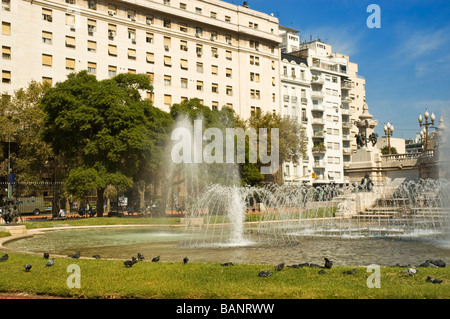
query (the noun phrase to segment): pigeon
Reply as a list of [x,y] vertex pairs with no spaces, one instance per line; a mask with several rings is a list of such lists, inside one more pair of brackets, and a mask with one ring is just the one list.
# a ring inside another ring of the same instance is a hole
[[309,267],[316,267],[321,268],[323,267],[317,264],[311,263],[310,265],[309,263]]
[[446,265],[444,261],[440,260],[428,260],[426,261],[432,264],[437,266],[438,267],[445,267]]
[[8,254],[3,255],[0,259],[0,262],[4,262],[4,261],[8,260],[9,257]]
[[183,259],[183,263],[186,264],[189,262],[189,261],[188,257],[184,257]]
[[322,270],[318,271],[318,274],[326,274],[326,271],[324,269],[320,269]]
[[101,259],[101,256],[97,254],[92,256],[94,257],[93,258],[97,259]]
[[402,273],[405,273],[411,276],[414,276],[418,271],[417,269],[413,268],[409,268],[407,269],[402,271]]
[[140,253],[137,254],[137,258],[140,262],[141,261],[144,259],[144,256]]
[[228,262],[221,264],[221,266],[231,266],[234,264],[231,262]]
[[53,258],[51,259],[46,262],[46,266],[53,266],[54,264],[54,262],[55,258]]
[[78,251],[78,252],[72,255],[69,255],[69,257],[76,259],[80,258],[80,251]]
[[426,267],[437,268],[438,266],[432,263],[431,264],[429,260],[428,260],[424,263],[423,263],[417,267]]
[[329,269],[333,268],[332,267],[333,262],[328,259],[329,258],[324,258],[325,261],[324,268]]
[[258,277],[267,277],[271,275],[272,273],[272,271],[270,270],[266,270],[268,271],[262,271],[258,273]]
[[156,262],[160,261],[160,256],[156,256],[158,257],[154,257],[152,260],[152,262]]
[[124,261],[124,263],[125,267],[130,268],[128,267],[132,267],[136,262],[132,260],[128,260]]
[[44,258],[47,259],[49,258],[49,253],[47,252],[46,251],[43,255]]
[[138,261],[136,257],[132,256],[134,257],[131,257],[131,261],[134,263],[138,263],[136,262]]
[[276,271],[280,271],[284,268],[285,264],[286,263],[282,263],[278,264],[275,268]]
[[357,271],[358,270],[354,269],[350,271],[344,271],[343,274],[351,274],[349,275],[354,274],[357,272]]
[[292,264],[294,265],[289,265],[286,267],[294,268],[295,269],[304,267],[300,264]]
[[31,270],[32,266],[31,264],[26,264],[25,266],[24,264],[25,271],[28,272]]
[[441,283],[444,281],[434,278],[433,278],[430,276],[428,276],[426,280],[428,282],[430,282],[434,284],[437,283]]

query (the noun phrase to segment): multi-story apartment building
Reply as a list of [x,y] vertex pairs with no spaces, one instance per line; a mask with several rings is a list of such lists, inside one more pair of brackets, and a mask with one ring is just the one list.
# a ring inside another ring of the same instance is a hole
[[283,163],[283,175],[285,182],[294,183],[310,183],[315,184],[335,182],[344,183],[344,166],[350,162],[352,151],[357,148],[354,136],[359,132],[354,123],[362,112],[365,101],[365,80],[357,75],[357,64],[350,62],[348,56],[331,52],[331,46],[319,40],[303,43],[299,41],[298,31],[280,26],[280,34],[283,38],[281,49],[281,80],[282,114],[300,120],[308,138],[307,156],[303,158],[299,164]]
[[1,14],[2,32],[0,38],[2,53],[0,67],[2,74],[1,93],[12,94],[14,90],[27,86],[31,80],[53,82],[64,81],[69,73],[87,70],[100,80],[125,72],[147,74],[153,82],[153,91],[144,93],[158,107],[167,111],[169,106],[189,98],[199,98],[204,104],[213,108],[230,107],[245,119],[253,112],[279,112],[279,45],[281,41],[278,29],[278,18],[252,10],[247,5],[239,6],[215,0],[3,0]]

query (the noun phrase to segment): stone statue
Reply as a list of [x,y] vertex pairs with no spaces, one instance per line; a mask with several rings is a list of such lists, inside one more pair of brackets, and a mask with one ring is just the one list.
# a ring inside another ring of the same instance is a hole
[[2,201],[2,209],[1,216],[5,221],[5,223],[8,223],[17,222],[18,218],[20,215],[18,208],[17,200],[14,198],[8,198],[4,197]]
[[374,184],[371,180],[368,173],[366,173],[364,177],[361,181],[361,184],[359,189],[366,191],[372,191],[373,189]]
[[372,146],[375,146],[377,142],[378,134],[377,134],[373,132],[373,133],[369,135],[369,141],[373,142],[372,143]]

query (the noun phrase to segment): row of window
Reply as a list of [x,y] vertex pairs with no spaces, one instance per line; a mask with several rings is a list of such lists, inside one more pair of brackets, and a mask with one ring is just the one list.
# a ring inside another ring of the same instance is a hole
[[[228,44],[232,45],[232,36],[228,34],[222,35],[215,31],[210,31],[210,41],[224,41]],[[71,26],[71,30],[75,31],[77,25],[76,16],[74,13],[65,13],[65,25]],[[42,19],[49,22],[53,22],[53,14],[51,9],[42,8]],[[91,35],[96,31],[96,20],[88,19],[87,25],[88,27],[88,34]],[[113,40],[117,33],[117,26],[113,24],[109,24],[108,29],[108,37]],[[248,43],[250,48],[259,51],[261,47],[259,41],[249,40]],[[196,26],[194,35],[199,38],[203,38],[206,32],[204,32],[202,27]],[[172,29],[174,24],[170,19],[162,19],[162,26],[166,28]],[[179,23],[179,31],[186,33],[190,32],[187,23]],[[151,14],[146,17],[146,23],[149,25],[153,25],[155,19]],[[131,20],[136,21],[135,14],[129,10],[128,12],[128,16]],[[275,53],[275,48],[273,45],[268,47],[271,53]],[[114,10],[109,10],[109,15],[115,15]],[[130,37],[130,30],[129,35]]]

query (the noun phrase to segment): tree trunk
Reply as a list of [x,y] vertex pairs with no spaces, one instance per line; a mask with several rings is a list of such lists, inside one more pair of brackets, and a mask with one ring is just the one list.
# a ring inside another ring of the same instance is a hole
[[101,189],[97,189],[97,217],[103,217],[104,210],[105,196],[104,198],[105,188],[99,188]]
[[143,212],[145,208],[145,195],[146,183],[144,180],[140,179],[137,183],[138,201],[138,213]]

